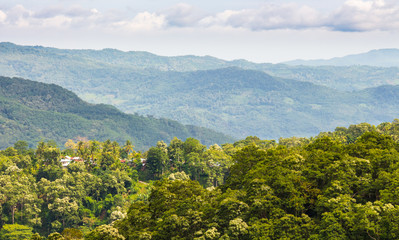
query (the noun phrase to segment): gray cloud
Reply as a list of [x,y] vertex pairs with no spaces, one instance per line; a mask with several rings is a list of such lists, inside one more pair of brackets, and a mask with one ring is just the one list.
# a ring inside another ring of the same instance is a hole
[[159,13],[162,15],[164,15],[168,25],[170,26],[181,27],[191,27],[197,25],[197,23],[203,18],[207,16],[198,9],[192,6],[187,4],[182,3]]

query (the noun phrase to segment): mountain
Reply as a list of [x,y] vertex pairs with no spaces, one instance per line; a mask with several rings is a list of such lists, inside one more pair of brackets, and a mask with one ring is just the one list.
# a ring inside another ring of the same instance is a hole
[[115,93],[107,96],[98,94],[105,82],[127,82],[132,80],[136,74],[144,74],[148,76],[162,72],[170,71],[185,72],[203,70],[210,70],[231,67],[262,71],[273,76],[310,82],[340,90],[353,91],[388,84],[399,84],[399,67],[392,67],[388,68],[368,66],[293,66],[284,64],[254,63],[244,60],[227,61],[207,56],[203,57],[193,56],[167,57],[159,56],[146,52],[125,52],[113,49],[95,50],[69,50],[35,46],[20,46],[12,43],[2,42],[0,46],[0,75],[11,77],[19,77],[47,83],[54,83],[71,90],[87,101],[109,103],[116,105],[121,101],[112,98]]
[[61,146],[69,139],[80,137],[85,137],[102,141],[108,139],[115,140],[121,143],[127,140],[131,140],[138,150],[143,150],[155,144],[160,140],[169,141],[175,136],[181,139],[192,137],[197,138],[205,144],[223,143],[233,141],[231,137],[208,129],[192,126],[184,125],[172,120],[126,114],[112,106],[103,104],[90,104],[80,99],[72,92],[53,84],[47,84],[16,78],[0,77],[0,149],[9,146],[19,140],[26,140],[33,146],[42,139],[53,139]]
[[255,135],[267,139],[275,139],[279,137],[302,136],[309,136],[314,135],[318,132],[332,130],[337,126],[341,126],[368,121],[375,124],[395,118],[399,109],[395,94],[399,94],[399,86],[384,86],[385,89],[391,89],[391,94],[379,94],[380,90],[372,88],[356,92],[344,92],[306,82],[277,78],[260,71],[246,70],[235,68],[221,69],[180,73],[176,72],[160,73],[149,79],[145,76],[135,75],[134,82],[124,83],[118,88],[118,94],[115,98],[125,99],[117,106],[125,111],[166,117],[176,119],[184,123],[190,123],[218,130],[239,138],[251,135]]
[[373,50],[366,53],[356,54],[346,56],[342,57],[338,57],[324,60],[323,59],[313,60],[296,60],[292,61],[284,62],[284,64],[293,65],[320,66],[326,65],[333,66],[340,66],[361,65],[365,65],[381,67],[399,67],[399,49],[381,49],[377,50]]
[[[183,56],[179,57],[163,57],[144,52],[124,52],[112,49],[96,50],[66,50],[42,47],[19,46],[11,43],[0,43],[0,73],[7,76],[15,76],[32,79],[36,81],[58,84],[74,92],[83,99],[92,103],[104,103],[111,104],[126,112],[173,119],[186,124],[191,124],[214,129],[238,138],[254,135],[266,139],[295,136],[312,136],[321,131],[333,130],[337,126],[345,126],[365,121],[375,124],[397,118],[397,103],[386,97],[386,103],[377,101],[380,96],[376,96],[371,89],[383,85],[399,83],[399,68],[393,67],[389,68],[365,66],[322,66],[318,67],[298,66],[290,66],[282,64],[256,64],[244,60],[226,61],[210,57]],[[397,86],[385,86],[396,91]]]

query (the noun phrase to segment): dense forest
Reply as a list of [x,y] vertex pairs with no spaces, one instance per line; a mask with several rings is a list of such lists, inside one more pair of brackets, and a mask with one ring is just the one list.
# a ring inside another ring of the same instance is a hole
[[35,148],[30,148],[26,141],[20,141],[0,152],[0,239],[225,239],[399,239],[399,207],[397,190],[399,175],[399,119],[376,126],[365,123],[337,128],[332,132],[325,132],[311,138],[282,138],[277,141],[249,137],[238,142],[207,147],[192,137],[183,141],[175,137],[168,144],[160,141],[145,152],[136,152],[130,140],[121,145],[114,141],[69,140],[59,148],[54,141],[39,142]]

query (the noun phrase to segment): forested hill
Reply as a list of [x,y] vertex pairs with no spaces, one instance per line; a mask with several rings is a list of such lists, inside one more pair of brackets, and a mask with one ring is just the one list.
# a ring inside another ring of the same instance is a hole
[[[242,60],[238,61],[226,61],[210,57],[183,56],[179,57],[165,57],[143,52],[124,52],[112,49],[96,50],[67,50],[43,47],[21,46],[10,43],[0,43],[0,73],[5,76],[26,78],[41,82],[54,83],[74,92],[84,100],[93,103],[102,103],[111,104],[125,112],[172,119],[182,123],[211,128],[239,138],[255,135],[265,139],[276,139],[280,137],[303,136],[310,136],[322,131],[330,131],[336,127],[365,122],[376,124],[396,118],[399,108],[395,95],[399,81],[399,67],[386,68],[365,66],[334,67],[330,66],[317,67],[293,66],[278,64],[257,64]],[[393,94],[381,94],[382,88],[368,88],[391,84],[388,88]]]
[[[399,86],[388,86],[368,89],[356,92],[345,92],[305,82],[277,78],[259,71],[234,68],[222,69],[181,73],[175,72],[161,73],[148,80],[148,76],[138,75],[134,78],[135,84],[126,83],[119,89],[118,96],[127,100],[119,104],[120,108],[126,111],[153,114],[177,119],[184,123],[191,123],[206,127],[213,127],[228,134],[241,138],[250,135],[256,135],[266,139],[278,139],[279,137],[308,136],[314,135],[321,131],[330,131],[337,126],[341,126],[368,121],[374,125],[397,117],[399,110],[398,104]],[[142,91],[129,95],[134,86],[140,86]]]
[[[359,63],[351,66],[297,66],[283,64],[255,63],[244,60],[227,61],[209,56],[186,56],[170,57],[160,56],[146,52],[131,51],[125,52],[114,49],[92,50],[70,50],[44,47],[40,46],[22,46],[6,42],[0,42],[0,71],[2,76],[19,77],[49,83],[55,83],[77,93],[80,97],[90,89],[92,94],[98,94],[102,90],[101,83],[112,80],[118,83],[132,81],[137,73],[144,71],[145,75],[151,76],[161,71],[176,71],[180,72],[217,69],[229,67],[238,67],[244,69],[263,71],[273,76],[310,82],[341,90],[358,90],[379,85],[399,83],[399,66],[393,67],[359,66]],[[390,56],[388,61],[395,62],[394,57]],[[379,58],[385,55],[381,53]],[[366,59],[372,60],[372,56]]]
[[232,138],[220,133],[204,128],[186,125],[167,119],[159,119],[123,113],[111,105],[99,104],[90,104],[80,99],[73,93],[54,84],[47,84],[16,78],[0,77],[0,149],[10,145],[19,140],[24,140],[35,146],[39,140],[53,139],[61,146],[69,139],[80,137],[100,140],[113,139],[119,142],[131,140],[138,150],[144,149],[155,144],[159,140],[169,141],[175,136],[182,139],[189,137],[196,137],[206,144],[223,143],[232,141]]

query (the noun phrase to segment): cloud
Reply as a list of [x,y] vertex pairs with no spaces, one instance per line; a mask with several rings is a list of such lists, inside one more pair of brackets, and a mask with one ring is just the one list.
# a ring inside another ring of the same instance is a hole
[[358,31],[389,30],[399,30],[399,6],[392,3],[389,4],[382,0],[365,1],[359,0],[350,0],[345,2],[343,6],[331,15],[329,20],[329,24],[332,29],[336,31]]
[[206,29],[210,28],[227,29],[245,29],[253,31],[263,31],[281,29],[307,29],[311,28],[328,29],[334,31],[394,31],[399,30],[399,4],[393,1],[389,3],[383,0],[348,0],[339,8],[328,13],[323,13],[312,7],[295,3],[283,4],[264,4],[255,9],[228,10],[210,14],[190,5],[182,3],[161,11],[146,11],[137,13],[132,16],[125,10],[114,10],[102,11],[80,7],[56,7],[46,8],[36,11],[28,9],[21,5],[8,9],[0,9],[0,24],[15,27],[46,27],[102,29],[130,31],[143,30],[147,31],[174,28],[181,28]]
[[166,24],[165,22],[165,18],[163,15],[159,15],[155,13],[143,12],[138,14],[131,20],[126,20],[117,22],[113,24],[113,27],[121,28],[129,30],[146,30],[161,29]]
[[156,13],[144,12],[138,13],[132,18],[128,18],[119,11],[112,10],[114,11],[101,12],[96,9],[88,9],[77,7],[70,8],[54,7],[42,9],[36,12],[28,9],[21,5],[19,5],[7,10],[0,10],[0,23],[15,27],[34,27],[45,28],[49,27],[74,28],[72,29],[81,28],[116,29],[122,28],[126,30],[144,30],[159,29],[165,25],[165,17]]
[[26,9],[21,5],[16,5],[16,6],[12,8],[5,12],[6,16],[6,18],[4,22],[6,24],[14,26],[19,27],[29,26],[29,22],[28,20],[31,15],[32,15],[32,11],[30,11]]
[[258,9],[247,9],[239,11],[234,11],[228,10],[202,19],[201,22],[204,26],[211,26],[215,25],[222,26],[229,26],[235,28],[242,28],[257,31],[279,29],[296,29],[319,28],[327,28],[334,31],[369,31],[380,30],[384,31],[399,30],[399,5],[392,3],[388,4],[383,0],[374,0],[370,1],[356,0],[349,0],[344,3],[342,7],[330,13],[324,14],[308,6],[303,6],[296,4],[284,4],[280,5],[270,4],[266,4],[262,7]]
[[258,9],[249,9],[238,11],[227,10],[221,13],[202,19],[201,22],[204,26],[221,25],[237,28],[243,28],[257,31],[261,30],[282,29],[288,28],[289,29],[297,29],[319,27],[323,25],[323,17],[315,10],[306,6],[299,6],[295,4],[274,5],[268,4]]
[[3,23],[5,23],[7,16],[4,12],[0,10],[0,24]]
[[60,7],[53,7],[49,8],[43,9],[35,13],[34,13],[33,17],[38,18],[46,19],[47,18],[51,18],[62,15],[63,16],[74,18],[84,17],[88,17],[92,15],[93,13],[92,9],[88,9],[77,7],[67,8],[67,9]]
[[205,14],[201,13],[201,11],[192,6],[187,4],[182,3],[166,10],[161,12],[162,15],[165,16],[165,20],[169,26],[178,27],[189,27],[196,26],[199,21],[206,16]]

